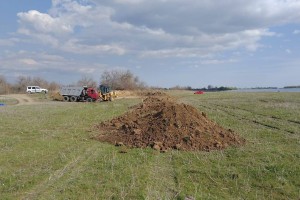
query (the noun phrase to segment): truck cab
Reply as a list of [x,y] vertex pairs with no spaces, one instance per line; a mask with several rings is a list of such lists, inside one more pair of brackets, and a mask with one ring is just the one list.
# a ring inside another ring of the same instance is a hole
[[97,100],[99,97],[99,95],[97,91],[93,88],[87,88],[87,96],[88,96],[94,100]]

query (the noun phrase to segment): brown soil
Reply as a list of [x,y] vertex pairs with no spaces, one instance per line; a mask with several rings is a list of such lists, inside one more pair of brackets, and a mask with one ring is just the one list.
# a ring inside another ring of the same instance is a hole
[[50,98],[54,100],[55,101],[63,101],[64,100],[63,96],[58,93],[60,92],[54,92],[50,94]]
[[100,131],[100,135],[94,137],[98,140],[111,143],[118,146],[137,147],[141,148],[150,147],[154,149],[164,151],[168,149],[191,150],[203,150],[208,151],[218,149],[223,149],[231,145],[238,146],[244,144],[245,140],[237,135],[235,132],[230,129],[227,130],[208,119],[205,113],[199,111],[193,107],[185,104],[177,104],[174,99],[162,93],[149,93],[147,98],[143,100],[143,102],[135,107],[124,115],[116,118],[108,122],[103,122],[95,127]]
[[148,95],[148,93],[160,93],[153,90],[119,90],[115,91],[117,95],[118,100],[119,99],[124,98],[137,98],[144,97]]

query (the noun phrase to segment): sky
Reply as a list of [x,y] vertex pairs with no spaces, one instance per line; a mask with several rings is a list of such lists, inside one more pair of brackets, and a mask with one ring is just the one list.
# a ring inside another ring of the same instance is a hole
[[55,81],[61,84],[73,84],[83,77],[90,77],[99,82],[102,72],[106,70],[129,70],[150,86],[160,87],[187,86],[198,88],[213,86],[256,87],[280,87],[300,84],[300,0],[183,0],[43,0],[2,0],[0,4],[0,75],[5,76],[8,81],[16,81],[19,76],[41,77],[49,81]]

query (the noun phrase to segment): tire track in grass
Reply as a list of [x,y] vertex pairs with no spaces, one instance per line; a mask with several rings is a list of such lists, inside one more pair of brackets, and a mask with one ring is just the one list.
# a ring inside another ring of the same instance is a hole
[[[289,122],[296,123],[297,125],[297,121],[286,120],[275,116],[271,116],[258,113],[253,112],[246,109],[243,109],[236,107],[225,106],[216,104],[212,104],[212,105],[226,109],[236,110],[240,110],[245,111],[257,116],[265,117],[265,118],[277,121],[284,122]],[[270,125],[266,123],[261,122],[256,120],[252,120],[244,117],[246,120],[251,121],[254,123],[270,128],[279,130],[284,131],[291,134],[295,134],[295,132],[290,130],[284,129],[282,129],[278,127]],[[225,112],[224,110],[220,109],[221,110]],[[237,115],[236,115],[237,117],[239,116]]]
[[42,194],[45,191],[52,185],[63,177],[66,173],[79,167],[87,160],[96,149],[98,145],[96,144],[95,144],[90,147],[82,154],[81,154],[74,159],[73,159],[63,167],[57,170],[51,174],[48,178],[41,182],[30,190],[30,191],[25,193],[25,196],[21,199],[25,200],[30,199],[38,199],[38,196]]
[[218,108],[212,108],[207,106],[201,105],[198,106],[211,110],[220,111],[221,111],[227,114],[228,115],[229,115],[240,120],[242,120],[253,123],[260,125],[266,128],[278,130],[289,133],[290,134],[295,134],[295,132],[277,127],[264,123],[259,121],[246,118],[247,117],[237,115],[230,112],[226,110]]
[[277,127],[272,126],[264,123],[262,123],[256,120],[252,120],[247,118],[243,116],[239,116],[231,113],[231,112],[218,108],[215,109],[213,108],[201,105],[199,105],[205,108],[217,111],[219,110],[227,114],[228,115],[229,115],[240,120],[243,120],[257,124],[265,127],[268,128],[279,130],[282,130]]
[[[157,153],[151,164],[149,175],[149,179],[146,190],[146,198],[144,199],[176,199],[181,191],[178,191],[178,179],[174,169],[174,167],[172,159],[172,153],[163,154]],[[164,197],[159,195],[164,194]]]
[[294,120],[284,119],[279,117],[266,115],[259,113],[253,112],[253,111],[242,108],[230,106],[226,106],[217,104],[212,104],[212,105],[220,107],[227,109],[236,110],[240,110],[245,111],[257,116],[268,117],[266,118],[282,121],[292,123],[298,125],[300,125],[300,121]]

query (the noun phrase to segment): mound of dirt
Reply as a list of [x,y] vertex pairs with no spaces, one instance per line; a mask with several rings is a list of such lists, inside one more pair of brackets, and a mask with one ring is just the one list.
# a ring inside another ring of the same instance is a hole
[[208,119],[205,113],[199,111],[193,107],[185,104],[178,104],[170,97],[162,93],[157,94],[151,93],[142,103],[134,107],[124,115],[116,118],[108,122],[103,122],[95,127],[101,132],[95,139],[105,142],[109,142],[118,146],[123,146],[144,148],[149,146],[154,149],[163,151],[168,149],[189,150],[203,150],[208,151],[216,149],[223,149],[230,145],[234,145],[236,146],[244,144],[246,141],[230,129],[227,130]]
[[63,96],[58,93],[60,92],[54,92],[50,94],[50,98],[55,101],[63,101]]
[[117,96],[119,99],[122,98],[136,98],[150,96],[152,94],[156,95],[156,96],[161,94],[162,92],[150,89],[148,90],[116,90]]

